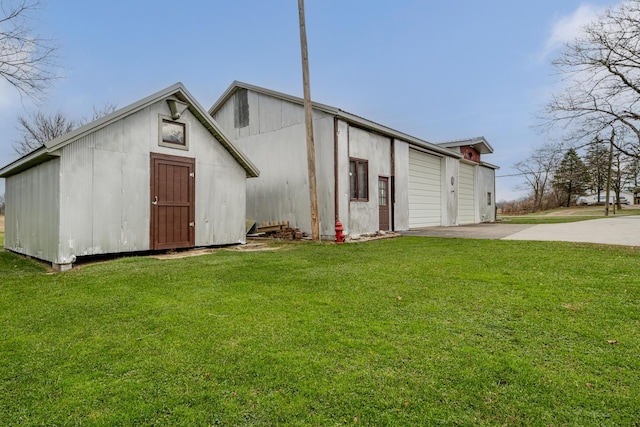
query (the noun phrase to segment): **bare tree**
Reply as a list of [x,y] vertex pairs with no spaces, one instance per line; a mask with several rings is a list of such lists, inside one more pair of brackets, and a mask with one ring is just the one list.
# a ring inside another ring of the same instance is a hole
[[40,7],[40,0],[0,0],[0,75],[23,95],[26,95],[35,101],[41,101],[50,85],[58,78],[54,72],[57,65],[57,47],[52,44],[51,40],[45,39],[37,35],[29,25],[31,14]]
[[45,143],[73,130],[78,125],[75,121],[68,119],[65,115],[60,112],[49,114],[39,111],[35,113],[27,113],[27,116],[22,115],[18,116],[18,122],[21,138],[15,142],[14,149],[18,154],[23,155],[42,147]]
[[552,64],[563,77],[564,88],[553,95],[545,110],[545,122],[551,125],[560,124],[571,127],[573,135],[592,140],[597,134],[603,134],[613,127],[622,127],[632,132],[634,136],[633,140],[624,139],[616,141],[616,148],[627,155],[640,156],[640,33],[638,29],[640,25],[640,0],[627,0],[610,9],[596,21],[584,27],[580,36],[566,46],[565,49]]
[[515,164],[514,168],[520,172],[524,178],[527,184],[527,188],[530,189],[533,197],[533,212],[539,211],[544,209],[543,202],[545,198],[545,193],[551,181],[553,174],[559,163],[562,157],[562,149],[560,146],[547,143],[542,146],[535,149],[529,158]]
[[113,104],[106,102],[100,107],[93,106],[93,114],[90,119],[84,118],[80,120],[72,120],[60,112],[48,114],[41,111],[18,116],[18,129],[22,137],[14,143],[14,149],[19,155],[24,155],[43,146],[47,142],[65,134],[73,130],[78,127],[96,120],[113,112],[117,107]]
[[78,125],[84,125],[99,119],[115,111],[117,107],[116,104],[113,104],[107,101],[99,107],[93,106],[93,112],[91,117],[87,118],[85,117],[78,121]]

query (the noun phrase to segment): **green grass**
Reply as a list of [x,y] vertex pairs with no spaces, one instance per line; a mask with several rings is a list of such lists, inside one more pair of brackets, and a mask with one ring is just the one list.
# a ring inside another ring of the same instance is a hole
[[[513,216],[503,215],[499,215],[499,220],[504,223],[519,224],[545,224],[564,223],[606,218],[604,214],[604,206],[580,206],[568,208],[560,208],[523,215]],[[610,208],[609,217],[619,216],[640,215],[640,208],[636,205],[628,206],[624,205],[623,209],[615,209],[615,214],[613,207]]]
[[531,214],[532,215],[514,216],[507,216],[500,218],[501,223],[516,224],[546,224],[565,223],[583,221],[604,218],[604,216],[587,215],[579,216],[543,216]]
[[337,245],[297,244],[266,252],[219,251],[209,255],[173,260],[130,258],[88,266],[63,274],[47,274],[43,265],[6,252],[0,253],[0,425],[167,425],[325,426],[483,425],[633,425],[640,422],[640,281],[637,249],[578,244],[405,237],[359,244]]

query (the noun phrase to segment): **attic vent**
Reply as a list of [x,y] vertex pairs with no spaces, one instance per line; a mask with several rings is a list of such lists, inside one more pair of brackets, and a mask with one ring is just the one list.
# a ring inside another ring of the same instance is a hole
[[236,91],[234,98],[234,128],[241,128],[245,127],[249,125],[249,114],[248,93],[247,89],[241,88]]

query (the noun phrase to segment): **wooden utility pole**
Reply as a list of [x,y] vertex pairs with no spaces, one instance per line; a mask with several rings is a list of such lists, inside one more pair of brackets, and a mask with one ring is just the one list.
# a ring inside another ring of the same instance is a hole
[[304,7],[304,0],[298,0],[302,64],[304,97],[307,152],[308,170],[311,216],[312,235],[313,241],[320,242],[320,237],[318,211],[318,204],[316,182],[315,151],[312,117],[312,108],[310,92],[309,68]]
[[[615,129],[612,127],[611,131],[609,152],[608,161],[608,171],[606,191],[605,210],[605,216],[609,216],[609,203],[611,188],[612,173],[613,157],[613,150],[615,134]],[[614,209],[614,215],[615,213],[615,207]]]

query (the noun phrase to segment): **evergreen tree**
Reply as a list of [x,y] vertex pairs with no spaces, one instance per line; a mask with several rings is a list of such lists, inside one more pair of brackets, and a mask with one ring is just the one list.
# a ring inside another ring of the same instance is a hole
[[590,174],[590,183],[589,188],[592,192],[597,193],[597,200],[600,199],[601,192],[605,190],[607,181],[607,176],[609,164],[608,157],[609,148],[607,143],[601,140],[598,135],[588,147],[584,158],[584,162]]
[[567,152],[562,159],[553,179],[553,187],[564,195],[566,202],[566,206],[569,207],[572,199],[576,196],[582,195],[589,186],[591,179],[588,169],[577,153],[575,149],[571,148]]

